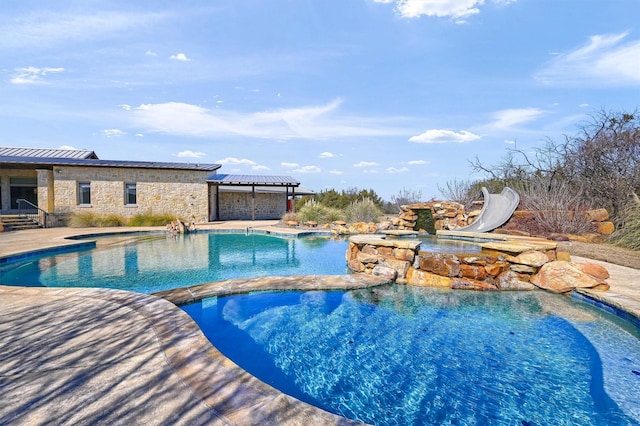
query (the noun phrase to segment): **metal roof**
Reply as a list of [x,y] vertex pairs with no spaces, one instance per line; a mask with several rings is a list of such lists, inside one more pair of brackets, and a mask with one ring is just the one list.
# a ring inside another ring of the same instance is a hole
[[[291,187],[282,186],[274,187],[259,186],[254,189],[258,193],[266,193],[275,194],[273,193],[284,194],[287,190],[290,195],[300,196],[311,195],[316,195],[316,192],[301,186],[295,187],[295,189],[291,189]],[[252,191],[252,188],[249,186],[231,186],[219,185],[218,187],[220,192],[239,192],[243,193]]]
[[202,164],[158,162],[129,161],[71,158],[30,157],[28,156],[12,156],[0,155],[0,164],[7,165],[23,165],[47,167],[60,166],[82,166],[105,167],[141,168],[150,169],[173,169],[177,170],[214,171],[222,166],[218,164]]
[[56,149],[34,148],[2,147],[0,147],[0,156],[26,157],[49,158],[65,158],[88,159],[98,159],[98,157],[94,151],[87,150],[67,149]]
[[249,175],[216,174],[208,177],[208,182],[219,185],[242,186],[291,186],[295,187],[300,185],[300,182],[289,176]]

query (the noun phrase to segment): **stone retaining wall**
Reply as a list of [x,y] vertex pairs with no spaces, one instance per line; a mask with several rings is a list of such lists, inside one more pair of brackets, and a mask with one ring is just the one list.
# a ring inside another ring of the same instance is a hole
[[420,241],[416,239],[387,238],[383,236],[359,235],[350,238],[346,257],[348,266],[352,271],[386,277],[400,284],[458,289],[485,290],[532,290],[538,288],[560,293],[579,287],[598,288],[604,290],[609,288],[604,280],[609,277],[607,272],[571,263],[567,253],[557,252],[556,243],[548,240],[530,238],[479,243],[484,248],[481,253],[460,254],[425,252],[420,252]]

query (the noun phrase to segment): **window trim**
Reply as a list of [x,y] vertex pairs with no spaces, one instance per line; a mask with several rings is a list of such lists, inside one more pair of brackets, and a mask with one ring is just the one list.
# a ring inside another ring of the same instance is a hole
[[[77,186],[78,194],[78,205],[81,206],[91,206],[91,182],[86,182],[82,181],[84,182],[78,182]],[[88,188],[88,203],[83,202],[83,188]]]
[[[137,206],[137,183],[125,183],[124,186],[124,205],[134,207],[132,206]],[[129,190],[132,186],[133,190],[134,203],[130,203],[129,196],[130,195]]]

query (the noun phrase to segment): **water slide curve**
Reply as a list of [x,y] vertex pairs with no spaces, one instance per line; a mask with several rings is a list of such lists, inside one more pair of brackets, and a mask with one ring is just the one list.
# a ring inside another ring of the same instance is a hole
[[476,232],[480,233],[487,232],[499,227],[508,221],[516,209],[519,203],[519,194],[509,187],[505,187],[500,194],[490,194],[486,188],[482,187],[484,199],[484,204],[480,213],[474,222],[469,225],[464,227],[456,228],[455,231]]

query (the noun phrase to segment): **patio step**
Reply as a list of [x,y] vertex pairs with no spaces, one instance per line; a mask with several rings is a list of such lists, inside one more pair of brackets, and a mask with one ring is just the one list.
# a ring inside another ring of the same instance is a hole
[[37,229],[42,227],[36,221],[22,216],[14,215],[0,215],[0,232],[5,231],[32,229]]

